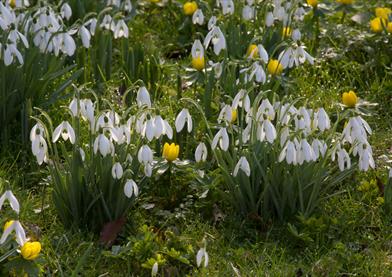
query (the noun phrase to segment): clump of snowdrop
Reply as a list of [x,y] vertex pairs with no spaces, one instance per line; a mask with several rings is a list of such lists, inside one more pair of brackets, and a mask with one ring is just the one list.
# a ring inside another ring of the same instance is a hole
[[[310,215],[315,207],[320,196],[329,186],[353,170],[352,165],[358,162],[358,170],[365,171],[376,166],[372,154],[372,148],[368,141],[368,137],[371,133],[370,127],[362,117],[345,114],[345,118],[338,120],[348,120],[341,132],[337,127],[342,122],[332,122],[329,115],[324,108],[310,109],[304,106],[297,107],[293,103],[271,102],[260,93],[252,102],[246,90],[240,90],[235,96],[231,105],[224,104],[217,121],[217,131],[210,136],[212,152],[217,160],[225,178],[228,190],[235,204],[243,214],[254,213],[264,216],[277,216],[283,219],[297,212]],[[238,124],[230,125],[231,107],[237,108],[240,115]],[[289,200],[284,198],[291,194],[290,190],[294,185],[301,195],[295,193]],[[277,187],[277,192],[270,191],[269,186]],[[309,190],[318,195],[309,198]],[[291,208],[286,207],[286,201],[292,201]],[[300,205],[300,201],[305,201],[306,205]]]
[[[55,205],[61,219],[66,226],[87,226],[93,230],[98,231],[106,223],[111,220],[120,218],[130,208],[140,192],[139,187],[152,173],[154,159],[152,150],[145,143],[165,135],[170,137],[174,134],[168,122],[158,115],[147,117],[143,111],[140,115],[145,117],[139,124],[139,132],[136,127],[136,115],[131,115],[125,111],[122,115],[114,110],[99,110],[99,103],[86,99],[74,98],[68,106],[70,117],[53,127],[48,115],[43,112],[42,119],[37,117],[37,123],[32,129],[30,135],[32,146],[32,151],[39,164],[47,163],[53,182],[53,190]],[[141,110],[151,105],[147,90],[142,89],[137,103]],[[91,209],[84,205],[93,199],[102,199],[91,204]],[[104,215],[94,215],[104,210]],[[82,214],[89,212],[88,216]],[[115,199],[111,197],[115,195]]]
[[[25,0],[23,1],[15,1],[16,10],[10,5],[5,5],[0,2],[0,27],[3,32],[0,36],[5,43],[0,45],[1,58],[3,58],[4,64],[8,66],[16,62],[23,66],[24,62],[23,53],[30,47],[38,47],[42,53],[52,53],[57,56],[61,54],[69,56],[73,56],[77,50],[78,42],[77,38],[79,37],[84,48],[91,48],[91,38],[95,35],[95,30],[97,26],[112,31],[114,39],[125,38],[129,38],[129,29],[125,17],[113,19],[111,14],[107,14],[103,16],[101,21],[97,23],[97,18],[91,18],[75,26],[69,27],[73,12],[70,5],[66,2],[59,7],[55,7],[54,5],[36,6],[29,7],[29,2]],[[133,9],[131,0],[127,0],[122,2],[108,1],[107,5],[117,7],[113,12],[130,13]],[[32,36],[32,43],[27,40],[28,36]],[[25,13],[28,6],[29,12]]]

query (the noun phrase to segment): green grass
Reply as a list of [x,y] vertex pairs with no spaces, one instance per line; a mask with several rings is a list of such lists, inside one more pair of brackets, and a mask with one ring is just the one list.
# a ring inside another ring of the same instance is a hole
[[[150,276],[151,269],[141,266],[151,258],[156,258],[156,254],[162,254],[166,260],[159,271],[165,276],[392,276],[392,220],[384,211],[380,198],[383,194],[376,185],[377,181],[385,183],[387,170],[384,154],[391,159],[392,107],[392,92],[390,47],[379,41],[373,42],[370,38],[359,39],[355,37],[364,30],[352,23],[348,23],[345,30],[332,37],[333,25],[324,26],[326,31],[320,42],[319,57],[329,48],[336,56],[318,60],[315,66],[305,66],[290,73],[291,80],[286,89],[294,97],[299,97],[311,107],[322,106],[331,111],[339,108],[336,104],[344,91],[355,90],[359,97],[379,104],[371,109],[372,115],[367,119],[374,130],[371,140],[378,169],[367,174],[356,173],[337,188],[338,193],[323,201],[310,219],[298,218],[289,224],[273,222],[256,223],[250,220],[241,220],[219,194],[218,189],[210,191],[206,199],[198,199],[200,188],[189,179],[192,175],[178,176],[171,184],[175,195],[164,208],[157,206],[148,211],[142,206],[155,200],[145,192],[138,201],[138,208],[128,218],[127,224],[111,249],[101,246],[96,235],[80,231],[68,231],[59,220],[51,200],[51,190],[46,171],[35,165],[35,161],[14,150],[2,149],[0,164],[0,178],[7,187],[6,179],[22,205],[21,220],[32,235],[38,236],[43,248],[40,263],[42,274],[46,276]],[[177,103],[177,75],[185,75],[183,65],[189,64],[188,51],[180,46],[186,32],[178,28],[182,18],[175,17],[172,11],[165,11],[158,8],[151,10],[151,16],[139,18],[133,26],[135,41],[146,46],[144,50],[159,56],[163,78],[160,87],[163,97],[158,100],[167,112],[174,115]],[[197,269],[195,257],[205,238],[210,261],[208,268]],[[115,94],[123,80],[104,83],[108,88],[105,97],[117,103],[119,97]],[[168,254],[172,248],[180,252],[183,261]],[[197,87],[189,87],[182,95],[195,95]],[[358,189],[364,182],[371,183],[370,188],[365,191]],[[51,113],[56,118],[61,118],[61,114],[52,106]],[[6,221],[8,214],[1,213],[1,222]],[[167,185],[162,180],[151,185]],[[340,19],[332,17],[329,22],[335,22]],[[368,50],[369,45],[377,51]]]

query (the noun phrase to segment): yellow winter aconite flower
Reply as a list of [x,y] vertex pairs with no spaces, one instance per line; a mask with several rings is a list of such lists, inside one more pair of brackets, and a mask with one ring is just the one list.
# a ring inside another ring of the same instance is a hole
[[318,4],[318,0],[307,0],[307,4],[313,7],[314,9]]
[[9,5],[11,8],[15,8],[16,6],[16,0],[11,0],[9,1]]
[[387,28],[386,28],[388,33],[392,33],[392,22],[390,22],[387,24]]
[[25,260],[33,260],[37,258],[41,250],[41,246],[40,242],[27,242],[22,246],[21,250],[21,254]]
[[163,149],[163,157],[169,162],[171,162],[178,158],[179,153],[180,149],[179,145],[177,145],[174,143],[168,144],[170,143],[165,143]]
[[287,37],[291,36],[292,30],[290,27],[284,27],[282,31],[282,35],[283,37]]
[[193,14],[198,8],[198,6],[196,2],[194,1],[190,2],[186,2],[183,6],[184,13],[187,15],[193,15]]
[[268,72],[272,75],[280,75],[283,71],[283,67],[281,63],[278,60],[272,59],[268,62],[267,68]]
[[231,116],[231,123],[235,123],[237,119],[238,115],[237,109],[232,109]]
[[389,8],[385,8],[379,7],[375,9],[375,13],[376,17],[383,18],[383,19],[388,20],[389,16],[392,12],[392,10]]
[[194,68],[199,71],[202,71],[200,70],[204,69],[205,65],[205,61],[204,56],[198,56],[200,57],[192,58],[192,64],[193,68]]
[[387,23],[388,23],[386,19],[381,18],[377,17],[370,21],[370,27],[372,31],[378,33],[382,32],[384,27],[383,26],[387,27]]
[[354,108],[358,101],[358,98],[355,92],[354,91],[350,91],[348,92],[344,92],[342,96],[342,103],[348,107],[352,108],[353,106]]
[[257,45],[253,44],[249,45],[249,46],[247,50],[247,57],[254,58],[258,56],[258,50]]
[[3,230],[4,231],[10,227],[14,221],[15,220],[11,220],[7,221],[4,225]]
[[348,5],[353,3],[355,1],[353,0],[337,0],[338,3],[344,4]]

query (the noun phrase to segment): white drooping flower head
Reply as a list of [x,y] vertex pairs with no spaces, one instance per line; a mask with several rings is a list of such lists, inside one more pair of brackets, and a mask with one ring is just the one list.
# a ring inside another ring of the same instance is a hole
[[192,17],[192,20],[193,24],[197,24],[202,25],[204,24],[204,17],[203,13],[201,9],[197,9],[194,13]]
[[232,105],[232,109],[236,109],[239,107],[244,108],[245,112],[249,112],[250,108],[250,98],[246,90],[242,89],[236,94],[236,95],[233,100]]
[[120,163],[118,162],[117,162],[113,165],[112,170],[112,177],[115,179],[121,179],[121,178],[123,175],[123,169]]
[[55,144],[60,137],[61,136],[65,142],[66,141],[69,139],[69,141],[73,144],[74,144],[76,139],[74,130],[68,121],[64,121],[58,126],[57,126],[53,133],[53,138],[52,140]]
[[193,125],[192,119],[188,109],[185,108],[180,111],[180,112],[177,116],[175,122],[175,124],[177,132],[181,132],[185,125],[186,122],[187,124],[187,131],[190,133],[192,131]]
[[149,108],[151,108],[151,103],[150,96],[146,88],[143,86],[144,87],[140,87],[137,93],[137,97],[136,98],[138,106],[141,107],[144,105],[145,105]]
[[200,40],[198,40],[198,39],[194,41],[191,51],[192,58],[194,59],[202,57],[204,57],[204,49],[202,44]]
[[130,198],[134,195],[136,197],[137,197],[139,193],[139,189],[136,183],[132,179],[128,179],[124,186],[124,193],[126,196],[126,197]]
[[13,194],[11,190],[7,190],[0,198],[0,211],[5,202],[5,200],[9,200],[7,201],[9,202],[11,207],[15,212],[19,214],[20,208],[19,202],[18,201],[14,194]]
[[98,152],[98,150],[103,157],[104,157],[114,152],[114,146],[112,142],[103,134],[99,134],[96,138],[94,142],[94,153],[97,154]]
[[220,50],[226,49],[226,41],[224,36],[221,30],[218,26],[213,26],[212,28],[205,38],[204,43],[205,48],[207,49],[210,43],[212,42],[214,48],[214,52],[217,56],[222,51]]
[[7,239],[9,235],[13,232],[15,232],[15,239],[18,244],[22,247],[28,240],[26,236],[25,232],[22,226],[18,220],[16,220],[12,222],[12,223],[9,227],[5,229],[0,239],[0,245],[4,243]]
[[195,153],[195,161],[197,162],[206,161],[208,153],[208,151],[206,146],[202,141],[197,147]]
[[249,163],[245,156],[242,156],[237,163],[235,167],[233,172],[233,176],[235,177],[237,176],[240,169],[249,177],[251,172]]
[[72,14],[72,10],[68,3],[66,2],[61,6],[60,13],[61,17],[67,20],[69,20],[71,18]]
[[144,145],[139,149],[138,154],[138,160],[139,162],[144,164],[151,163],[153,160],[153,155],[152,151],[148,145]]
[[200,267],[203,259],[204,257],[204,261],[203,266],[206,267],[208,266],[209,258],[208,254],[205,247],[202,247],[198,252],[196,256],[196,262],[198,267]]
[[220,149],[227,152],[229,145],[229,137],[226,128],[224,128],[222,127],[217,133],[213,139],[211,146],[211,148],[214,150],[217,146],[219,142]]

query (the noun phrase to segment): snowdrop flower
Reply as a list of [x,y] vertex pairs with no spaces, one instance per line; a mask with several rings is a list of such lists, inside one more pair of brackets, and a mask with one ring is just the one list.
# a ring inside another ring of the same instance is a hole
[[138,154],[138,161],[145,164],[150,163],[153,161],[153,155],[152,151],[148,145],[144,145],[139,149]]
[[18,201],[14,194],[13,194],[11,190],[7,190],[0,198],[0,211],[6,199],[7,200],[8,200],[12,209],[17,213],[19,214],[20,208],[19,202]]
[[8,237],[12,232],[15,232],[15,238],[17,243],[21,246],[23,246],[28,240],[26,237],[25,231],[24,230],[22,226],[18,220],[14,220],[12,224],[7,228],[4,231],[0,239],[0,245],[4,243]]
[[117,39],[122,37],[127,38],[128,38],[129,34],[129,30],[127,25],[126,24],[124,20],[119,20],[116,25],[114,31],[114,38]]
[[250,108],[250,98],[246,90],[242,89],[236,94],[236,95],[233,100],[232,105],[232,109],[236,109],[235,110],[239,107],[243,107],[246,112],[249,112]]
[[126,0],[124,6],[124,10],[130,13],[132,10],[133,9],[132,4],[130,0]]
[[287,20],[288,16],[284,7],[283,7],[279,4],[275,3],[275,6],[273,12],[273,16],[280,21],[285,21]]
[[100,27],[106,29],[106,30],[110,30],[114,31],[115,27],[115,24],[112,18],[109,14],[106,14],[102,20],[101,25],[100,23]]
[[150,162],[148,162],[144,164],[144,172],[145,176],[150,177],[151,177],[152,173],[152,166]]
[[211,148],[214,150],[217,146],[219,141],[219,145],[220,147],[223,151],[227,151],[229,146],[229,137],[226,128],[224,128],[222,127],[217,133],[213,139],[211,146]]
[[389,169],[389,174],[388,176],[391,180],[392,178],[392,168]]
[[43,162],[47,162],[47,155],[48,147],[46,142],[42,135],[36,135],[33,140],[32,143],[32,152],[35,157],[36,157],[37,161],[37,162],[40,166]]
[[348,153],[347,152],[344,148],[342,148],[340,144],[336,147],[332,153],[331,158],[334,162],[337,154],[338,160],[338,164],[340,171],[345,171],[343,170],[351,168],[351,160]]
[[16,17],[14,11],[4,6],[0,1],[0,10],[1,14],[0,21],[0,26],[4,31],[8,30],[11,25],[12,24],[16,23]]
[[79,148],[79,150],[80,156],[83,162],[85,161],[85,157],[86,157],[85,151],[81,148]]
[[273,143],[277,136],[276,130],[274,126],[271,122],[270,120],[266,119],[267,120],[263,120],[261,124],[259,122],[258,125],[257,132],[256,136],[258,140],[262,142],[263,141],[266,139],[269,143]]
[[296,131],[300,130],[304,132],[303,133],[307,135],[308,134],[311,132],[311,118],[309,112],[305,107],[301,107],[298,111],[297,115],[295,117],[295,129]]
[[255,77],[255,81],[259,83],[263,83],[263,85],[266,81],[266,74],[263,68],[258,62],[254,62],[252,65],[251,70],[251,72],[249,76],[249,80],[252,80],[254,76]]
[[267,12],[265,19],[265,23],[267,27],[269,27],[273,25],[274,23],[274,16],[272,12]]
[[203,13],[201,9],[197,9],[194,14],[193,13],[192,20],[193,24],[197,24],[202,25],[204,24],[204,17]]
[[159,138],[160,136],[165,135],[170,139],[172,139],[173,135],[173,130],[172,128],[166,120],[163,120],[161,116],[156,116],[153,121],[154,127],[154,136],[155,138]]
[[128,125],[120,125],[122,126],[114,127],[110,128],[109,130],[111,135],[111,139],[113,139],[116,143],[120,145],[124,143],[125,143],[129,144],[130,142],[131,131]]
[[79,36],[81,37],[82,43],[85,48],[89,48],[90,46],[91,35],[88,29],[83,25],[79,28]]
[[91,35],[95,35],[95,32],[97,23],[97,19],[96,18],[93,18],[89,19],[87,22],[86,20],[85,26],[86,26],[90,25],[89,30],[91,34]]
[[213,16],[209,19],[208,24],[208,30],[210,30],[216,25],[217,21],[217,20],[216,16]]
[[305,46],[300,46],[296,48],[295,54],[301,64],[305,63],[307,60],[312,66],[314,63],[314,58],[305,50]]
[[177,116],[175,122],[175,124],[177,132],[181,132],[185,125],[185,122],[187,122],[187,129],[189,133],[192,131],[193,125],[191,116],[188,110],[188,109],[185,108],[181,110],[181,111]]
[[30,141],[31,141],[35,140],[37,136],[43,136],[44,134],[44,127],[40,124],[42,123],[36,123],[31,130],[30,135]]
[[72,14],[72,10],[68,3],[65,2],[61,7],[60,12],[61,17],[67,19],[65,20],[69,20],[71,18]]
[[145,105],[149,108],[151,108],[151,103],[150,96],[146,88],[143,86],[144,87],[140,87],[137,93],[137,98],[136,96],[137,103],[140,109],[144,104]]
[[60,42],[60,47],[63,53],[67,54],[69,56],[73,56],[75,52],[76,48],[76,45],[74,40],[68,31],[64,33],[60,34],[60,38],[61,44]]
[[142,136],[147,136],[145,137],[149,140],[147,141],[152,141],[152,140],[154,137],[154,123],[153,119],[149,118],[145,123],[144,128],[142,132]]
[[297,163],[297,158],[296,160],[297,154],[297,153],[295,145],[291,140],[288,140],[285,146],[282,150],[279,157],[279,162],[281,162],[286,159],[287,164],[291,164],[296,165]]
[[96,138],[94,142],[94,153],[97,154],[98,150],[103,157],[104,157],[114,151],[114,146],[112,142],[103,134],[99,134]]
[[121,178],[123,175],[123,169],[120,163],[118,162],[117,162],[113,165],[112,170],[112,175],[114,179],[121,179]]
[[306,139],[302,139],[299,144],[299,146],[297,150],[297,163],[301,165],[302,165],[304,161],[309,162],[315,160],[315,155],[313,149],[307,141]]
[[151,272],[151,276],[153,277],[157,275],[158,271],[158,262],[155,262],[153,265]]
[[89,99],[84,99],[80,100],[80,112],[82,116],[82,119],[85,120],[89,121],[90,123],[91,130],[94,130],[95,120],[95,107],[93,102]]
[[330,129],[331,125],[330,124],[330,120],[328,116],[328,115],[323,108],[320,108],[315,114],[314,116],[316,125],[322,133],[325,130]]
[[325,142],[323,141],[317,140],[319,139],[314,139],[312,143],[312,146],[314,154],[314,160],[317,160],[320,156],[323,157],[325,156],[327,150],[327,146]]
[[222,11],[223,15],[229,14],[233,14],[234,12],[234,2],[231,0],[220,0],[220,2],[222,6]]
[[14,57],[16,57],[20,65],[23,65],[24,61],[22,56],[20,52],[17,48],[15,44],[11,43],[12,44],[6,44],[4,52],[4,57],[3,57],[5,65],[8,66],[13,63]]
[[260,57],[264,63],[268,63],[269,59],[269,57],[268,53],[262,44],[258,44],[260,45],[257,45],[258,53]]
[[298,21],[302,21],[304,18],[304,16],[306,13],[305,9],[302,7],[300,7],[296,9],[294,13],[294,19]]
[[122,125],[120,126],[109,128],[110,136],[110,138],[114,141],[119,145],[120,145],[130,140],[130,129],[129,131],[126,125]]
[[16,29],[10,31],[8,37],[8,41],[11,42],[16,45],[19,41],[20,40],[21,40],[23,44],[27,49],[29,46],[29,44],[25,36]]
[[66,141],[69,139],[72,144],[76,143],[75,142],[75,134],[74,130],[68,121],[64,121],[59,125],[57,126],[53,133],[53,138],[52,140],[54,144],[59,138],[60,136],[60,134],[64,141]]
[[370,168],[369,167],[374,169],[375,167],[375,162],[372,155],[373,154],[372,151],[371,146],[368,144],[364,144],[361,146],[361,150],[359,153],[359,169],[362,171],[366,171]]
[[195,153],[195,161],[198,162],[202,161],[205,162],[207,158],[208,152],[206,145],[202,142],[197,146]]
[[226,104],[222,109],[218,117],[218,123],[221,123],[223,119],[226,123],[231,123],[236,115],[236,114],[233,110],[231,106]]
[[203,248],[201,248],[198,252],[196,256],[196,262],[198,267],[200,267],[201,263],[204,257],[204,267],[207,267],[208,265],[209,259],[208,252],[207,254],[206,250],[204,246]]
[[237,163],[235,167],[233,172],[233,176],[236,177],[238,174],[239,169],[240,169],[249,177],[251,172],[250,170],[250,166],[248,161],[247,161],[246,157],[242,156]]
[[198,39],[194,41],[191,51],[191,54],[193,59],[201,57],[204,57],[204,49],[202,44],[200,40],[198,40]]
[[215,76],[218,80],[219,79],[223,71],[223,63],[225,62],[221,61],[223,62],[217,62],[215,63],[210,60],[209,59],[208,63],[213,70],[214,70]]
[[356,141],[364,143],[367,142],[367,134],[371,134],[373,132],[368,124],[362,117],[358,116],[356,117],[352,117],[347,124],[344,129],[342,135],[343,133],[343,140],[352,143]]
[[275,116],[275,110],[274,108],[268,99],[263,99],[259,107],[256,116],[256,120],[258,121],[262,121],[265,117],[265,119],[274,120]]
[[294,29],[292,32],[292,39],[296,42],[300,40],[301,40],[301,33],[299,29]]
[[126,197],[131,198],[133,194],[136,198],[137,197],[139,193],[139,189],[137,185],[132,179],[128,179],[124,186],[124,195],[125,193]]
[[244,20],[249,20],[253,19],[255,15],[255,11],[253,6],[245,5],[243,8],[242,12],[242,16]]
[[224,36],[220,28],[216,26],[214,26],[206,36],[204,41],[204,45],[206,49],[207,49],[211,41],[214,47],[214,53],[218,56],[222,49],[226,49],[226,41]]
[[108,0],[107,2],[107,6],[113,5],[114,6],[118,8],[120,7],[121,1],[122,0]]

